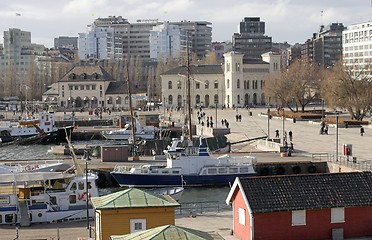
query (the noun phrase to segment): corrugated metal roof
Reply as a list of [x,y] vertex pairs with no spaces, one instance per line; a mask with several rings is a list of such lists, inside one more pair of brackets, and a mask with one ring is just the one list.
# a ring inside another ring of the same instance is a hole
[[179,206],[179,203],[169,196],[165,195],[159,195],[146,192],[136,188],[130,188],[125,190],[99,197],[95,197],[91,198],[92,204],[95,209],[114,209],[127,208],[150,207],[175,207]]
[[204,239],[211,240],[219,240],[224,239],[220,235],[214,232],[205,232],[188,228],[181,227],[172,225],[166,225],[142,231],[130,234],[122,235],[114,235],[109,238],[112,240],[164,240],[168,239],[187,240],[200,240]]

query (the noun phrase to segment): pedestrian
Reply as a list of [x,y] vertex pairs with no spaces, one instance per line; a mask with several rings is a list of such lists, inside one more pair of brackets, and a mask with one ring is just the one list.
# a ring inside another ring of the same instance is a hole
[[290,142],[290,150],[293,154],[294,150],[293,142]]
[[275,136],[276,138],[280,138],[279,131],[277,128],[275,131]]
[[213,128],[213,121],[211,119],[210,123],[210,127]]
[[363,127],[361,127],[360,130],[360,135],[363,136],[365,132]]
[[225,119],[225,122],[226,128],[229,128],[229,121],[228,123]]
[[287,132],[285,130],[284,135],[283,137],[285,142],[287,141]]
[[324,128],[324,132],[327,136],[328,134],[328,124],[326,124]]
[[238,114],[234,117],[236,118],[236,122],[238,122],[239,118]]
[[207,125],[205,126],[209,127],[210,123],[208,119],[207,121]]
[[223,127],[224,125],[224,120],[222,118],[221,123]]
[[293,134],[291,130],[288,132],[289,138],[289,140],[292,141]]

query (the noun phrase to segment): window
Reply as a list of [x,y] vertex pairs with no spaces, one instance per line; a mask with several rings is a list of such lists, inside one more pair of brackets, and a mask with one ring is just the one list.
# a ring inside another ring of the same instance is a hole
[[195,87],[196,89],[200,89],[200,83],[197,82],[195,85]]
[[182,87],[181,82],[182,81],[178,81],[177,84],[177,89],[181,89],[181,85]]
[[76,202],[76,195],[72,194],[74,195],[70,195],[69,197],[69,201],[71,204],[75,204]]
[[168,89],[172,89],[172,82],[170,80],[168,83]]
[[206,81],[205,84],[205,89],[209,89],[209,81]]
[[5,217],[5,222],[8,223],[13,223],[14,216],[12,215],[14,214],[6,214]]
[[346,209],[342,208],[331,208],[331,223],[341,223],[345,222],[345,214],[344,210]]
[[245,209],[239,208],[238,210],[239,224],[244,225],[244,227],[246,222],[245,219]]
[[218,81],[216,79],[214,82],[214,88],[217,89],[218,89]]
[[84,190],[84,182],[79,182],[78,185],[78,189],[80,190]]
[[130,219],[130,233],[138,232],[139,231],[146,230],[146,219]]
[[71,191],[75,191],[76,189],[76,182],[73,182],[70,189]]
[[96,85],[91,85],[91,90],[96,90]]
[[239,72],[240,70],[240,63],[236,63],[236,71]]
[[227,88],[230,88],[230,81],[231,80],[227,79]]
[[295,211],[292,211],[292,226],[297,226],[306,225],[306,210],[299,210]]
[[239,90],[240,86],[240,79],[237,79],[237,87]]

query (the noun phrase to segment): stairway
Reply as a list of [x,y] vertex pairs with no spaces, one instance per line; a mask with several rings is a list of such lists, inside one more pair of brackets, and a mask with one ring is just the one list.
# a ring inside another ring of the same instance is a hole
[[20,221],[19,219],[20,225],[21,227],[25,227],[30,226],[30,221],[28,209],[26,200],[22,199],[19,200],[19,205]]

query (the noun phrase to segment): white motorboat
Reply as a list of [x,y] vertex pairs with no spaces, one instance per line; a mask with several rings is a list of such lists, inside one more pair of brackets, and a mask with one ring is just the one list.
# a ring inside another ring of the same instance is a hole
[[120,186],[139,187],[158,187],[181,186],[187,187],[190,186],[225,186],[233,183],[236,177],[242,177],[257,176],[254,166],[257,158],[250,156],[233,157],[228,155],[224,155],[217,158],[210,156],[206,147],[201,142],[199,148],[191,147],[187,148],[183,151],[173,150],[165,150],[166,159],[167,163],[166,166],[161,165],[149,164],[137,167],[116,166],[111,174]]
[[[128,140],[133,137],[132,136],[132,128],[130,124],[126,124],[124,128],[107,131],[102,131],[101,133],[104,138],[108,140]],[[136,138],[139,138],[147,140],[151,140],[156,138],[157,127],[153,126],[141,126],[141,125],[137,119],[135,119],[135,134]]]
[[163,195],[168,195],[174,199],[174,200],[179,201],[181,198],[184,191],[184,188],[182,187],[170,187],[166,188],[154,188],[147,190],[149,191],[156,194]]
[[[22,226],[28,226],[33,223],[37,223],[63,221],[84,219],[93,217],[94,212],[91,206],[87,201],[90,197],[98,196],[98,189],[95,183],[97,176],[93,174],[88,174],[88,178],[81,176],[71,174],[52,172],[44,173],[32,173],[0,174],[0,225],[19,224]],[[89,215],[87,215],[87,206]]]
[[33,172],[58,172],[56,171],[62,172],[66,170],[71,167],[71,166],[67,164],[60,160],[46,160],[44,161],[40,160],[36,160],[34,161],[12,162],[0,163],[0,174],[12,173]]

